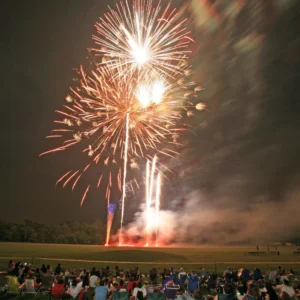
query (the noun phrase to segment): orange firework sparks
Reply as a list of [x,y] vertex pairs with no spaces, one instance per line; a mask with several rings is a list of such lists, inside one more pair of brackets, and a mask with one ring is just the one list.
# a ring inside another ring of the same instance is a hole
[[[171,143],[173,135],[177,136],[182,129],[177,127],[186,91],[186,85],[176,85],[177,79],[172,81],[163,77],[157,79],[149,74],[140,74],[139,79],[130,72],[120,81],[114,74],[122,72],[123,67],[116,68],[103,67],[87,74],[81,67],[80,72],[80,85],[76,89],[72,88],[70,93],[67,97],[68,101],[64,107],[69,113],[59,110],[55,111],[63,118],[55,122],[72,128],[71,130],[62,128],[51,131],[60,132],[59,139],[63,141],[58,147],[40,154],[42,155],[63,150],[81,143],[85,145],[83,151],[92,161],[76,172],[67,172],[57,183],[64,180],[63,187],[73,179],[73,190],[82,175],[91,167],[92,163],[97,164],[101,159],[104,165],[111,169],[108,176],[107,184],[109,189],[113,186],[112,177],[117,180],[116,186],[121,187],[121,173],[122,175],[123,188],[125,176],[124,170],[127,166],[127,161],[120,168],[121,161],[127,160],[129,155],[133,159],[143,157],[150,149],[167,156],[173,156],[177,154],[159,145],[163,143]],[[103,174],[95,185],[99,187]],[[129,164],[132,168],[136,168],[136,163]],[[113,163],[120,167],[113,167]],[[106,196],[110,195],[107,189]]]

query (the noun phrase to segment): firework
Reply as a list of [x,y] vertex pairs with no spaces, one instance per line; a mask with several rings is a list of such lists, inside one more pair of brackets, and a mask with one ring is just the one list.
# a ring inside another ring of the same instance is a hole
[[[146,229],[145,227],[146,233],[146,241],[145,246],[148,248],[150,240],[150,235],[152,232],[154,225],[156,244],[157,246],[158,234],[159,214],[160,200],[161,180],[161,176],[158,171],[157,179],[155,183],[155,175],[157,168],[156,166],[157,162],[157,156],[154,156],[152,161],[151,172],[150,171],[150,162],[151,161],[147,160],[146,169]],[[153,195],[153,187],[156,183],[155,203],[155,216],[153,219],[153,210],[152,205]],[[154,219],[154,224],[152,223]]]
[[161,183],[161,176],[159,172],[157,176],[156,187],[156,193],[155,210],[155,227],[156,233],[155,231],[156,243],[156,248],[158,245],[158,233],[159,217],[160,201]]
[[[177,153],[170,149],[168,144],[176,144],[180,133],[184,128],[178,127],[182,109],[186,109],[183,104],[187,99],[191,99],[200,88],[191,88],[186,79],[191,73],[191,69],[187,62],[188,45],[192,41],[187,30],[184,26],[185,20],[179,20],[176,10],[169,5],[162,9],[160,2],[155,7],[150,0],[134,0],[132,7],[126,2],[120,2],[115,9],[110,9],[96,25],[98,35],[93,37],[98,47],[94,48],[93,65],[95,69],[87,73],[82,67],[78,70],[79,78],[77,87],[71,88],[63,109],[56,112],[62,117],[54,122],[64,127],[55,129],[45,138],[61,140],[60,145],[40,155],[62,151],[80,144],[84,145],[82,150],[90,161],[78,170],[71,170],[62,175],[58,181],[65,187],[70,183],[73,191],[85,173],[96,165],[103,165],[95,183],[88,183],[80,203],[83,204],[91,187],[106,184],[107,205],[109,210],[112,187],[117,187],[122,194],[119,244],[123,245],[123,225],[126,194],[126,183],[129,169],[139,168],[136,160],[145,157],[153,160],[147,196],[151,207],[151,202],[156,160],[156,155],[160,154],[172,157]],[[106,242],[108,243],[110,230],[109,228]]]
[[[175,155],[167,144],[173,144],[172,138],[180,132],[183,128],[178,127],[186,86],[177,84],[178,78],[173,81],[167,80],[164,76],[157,78],[150,74],[136,77],[129,73],[121,81],[114,75],[122,71],[123,67],[113,68],[103,67],[87,74],[81,67],[79,73],[79,86],[70,89],[70,93],[66,98],[67,103],[62,110],[57,110],[58,115],[63,116],[54,123],[63,126],[53,130],[51,136],[55,135],[57,140],[61,141],[59,146],[40,155],[62,151],[74,146],[83,145],[82,151],[90,160],[81,169],[69,171],[60,178],[57,183],[61,182],[64,187],[71,183],[73,191],[84,174],[94,166],[102,164],[101,171],[94,184],[89,184],[85,191],[81,201],[82,206],[91,187],[95,186],[99,187],[102,182],[106,182],[106,197],[109,204],[112,187],[117,187],[122,194],[120,242],[122,245],[122,230],[124,211],[124,205],[126,194],[125,188],[128,159],[132,162],[153,152],[171,156]],[[136,163],[130,163],[129,166],[135,167]],[[144,90],[144,95],[140,92]],[[147,97],[147,102],[143,101]]]
[[116,204],[114,203],[110,203],[108,204],[107,215],[107,227],[106,242],[105,246],[108,246],[109,244],[110,233],[113,220],[114,216],[114,213],[116,208]]
[[[122,1],[116,5],[115,9],[109,7],[109,12],[104,15],[96,25],[97,35],[93,36],[94,41],[98,47],[92,49],[103,57],[101,64],[109,63],[115,66],[122,65],[127,66],[123,71],[125,72],[137,70],[151,70],[159,75],[164,74],[169,77],[174,73],[184,73],[183,65],[187,64],[185,58],[189,52],[188,47],[192,40],[189,35],[190,33],[185,26],[186,19],[180,20],[177,11],[169,4],[162,8],[160,1],[155,7],[151,0],[134,0],[131,7],[127,1]],[[122,77],[125,73],[119,73]]]

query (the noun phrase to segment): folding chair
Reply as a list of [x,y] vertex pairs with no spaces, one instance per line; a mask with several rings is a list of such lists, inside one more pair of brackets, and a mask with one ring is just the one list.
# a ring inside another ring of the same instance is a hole
[[46,274],[41,277],[41,285],[40,290],[43,292],[50,292],[52,289],[52,285],[54,280],[54,276],[50,274]]
[[115,291],[113,294],[111,299],[114,300],[128,300],[129,294],[128,292],[123,292]]
[[26,279],[25,282],[25,288],[22,292],[22,294],[34,294],[36,297],[37,293],[37,292],[34,286],[34,279]]
[[62,298],[65,294],[65,284],[63,283],[61,284],[55,283],[50,293],[50,300],[51,298],[56,299],[62,299]]
[[164,290],[165,298],[170,299],[168,300],[172,299],[175,299],[177,294],[177,292],[180,288],[180,286],[178,285],[166,285],[165,289]]
[[195,290],[199,289],[199,277],[196,275],[191,275],[188,279],[188,289],[192,294]]
[[16,276],[8,276],[7,279],[7,284],[6,295],[19,295],[20,293],[20,289],[18,287],[18,281]]
[[187,277],[186,273],[184,276],[184,274],[180,274],[179,281],[179,285],[182,286],[183,286],[187,278]]
[[134,285],[137,286],[139,282],[139,281],[129,281],[127,287],[128,292],[130,295]]
[[268,281],[272,281],[276,279],[277,273],[277,271],[270,271],[268,277]]
[[147,294],[147,300],[165,300],[165,294],[163,293],[149,293],[151,294]]

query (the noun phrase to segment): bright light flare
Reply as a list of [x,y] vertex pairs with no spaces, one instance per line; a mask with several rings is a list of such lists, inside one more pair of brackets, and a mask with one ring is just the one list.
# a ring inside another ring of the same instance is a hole
[[163,97],[168,88],[164,80],[157,80],[153,82],[143,83],[138,86],[135,96],[144,108],[145,108],[151,104],[155,104],[158,105],[163,101]]

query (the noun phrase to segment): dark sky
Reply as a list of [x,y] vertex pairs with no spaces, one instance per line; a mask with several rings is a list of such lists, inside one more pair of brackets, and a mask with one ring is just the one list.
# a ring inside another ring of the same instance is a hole
[[[106,10],[107,0],[68,0],[30,1],[9,1],[8,20],[1,29],[1,82],[3,86],[1,93],[3,108],[3,122],[8,110],[9,119],[2,127],[3,144],[1,148],[3,161],[1,165],[2,184],[0,220],[19,221],[23,219],[31,219],[42,222],[59,222],[65,220],[92,220],[105,217],[104,200],[102,192],[92,192],[83,206],[79,206],[82,190],[72,192],[68,189],[54,188],[57,178],[72,167],[75,160],[81,157],[70,152],[38,159],[38,154],[52,146],[43,138],[50,132],[55,115],[54,110],[60,107],[74,76],[73,69],[86,61],[87,48],[91,46],[95,22]],[[216,55],[211,46],[201,48],[201,35],[196,33],[202,64],[196,65],[196,77],[203,78],[197,72],[205,73],[205,86],[204,101],[210,104],[210,111],[193,120],[197,136],[188,135],[186,156],[181,162],[179,183],[192,189],[202,189],[207,193],[208,203],[215,203],[220,198],[234,204],[260,200],[272,202],[285,201],[288,194],[295,192],[299,186],[300,161],[299,156],[300,111],[299,106],[299,57],[296,53],[299,48],[299,23],[294,15],[283,14],[271,29],[263,29],[265,41],[260,60],[254,63],[259,77],[252,78],[248,63],[251,58],[244,57],[230,70],[231,75],[225,70],[215,71],[219,68],[218,55],[214,61],[211,56]],[[250,91],[256,83],[263,85],[259,98]],[[235,86],[242,76],[244,81],[236,92]],[[205,60],[214,62],[209,66],[205,65]],[[223,98],[219,99],[216,85]]]

